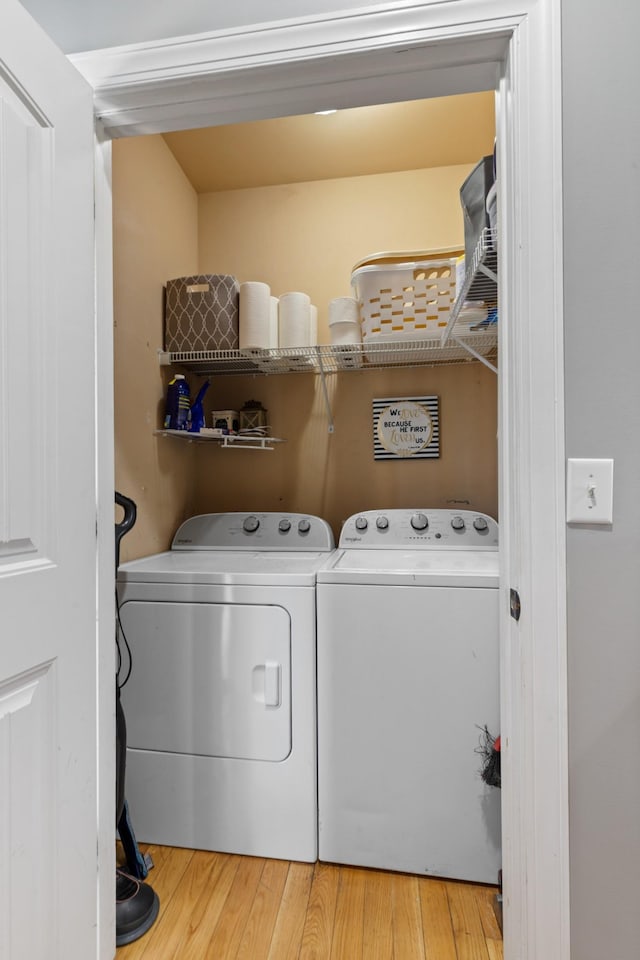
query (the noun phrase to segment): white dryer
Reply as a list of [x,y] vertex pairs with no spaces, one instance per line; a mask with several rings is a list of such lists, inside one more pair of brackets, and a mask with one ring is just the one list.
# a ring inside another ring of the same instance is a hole
[[312,862],[317,856],[316,649],[316,574],[333,552],[334,542],[329,524],[317,517],[290,513],[224,513],[192,517],[177,530],[170,551],[121,565],[118,572],[120,619],[132,656],[131,677],[121,693],[128,731],[126,795],[138,838],[147,842]]
[[337,552],[318,576],[318,674],[319,856],[321,860],[496,884],[500,865],[500,791],[481,780],[482,757],[477,753],[485,725],[494,736],[499,732],[498,532],[494,519],[467,511],[393,510],[367,512],[351,517],[343,527]]

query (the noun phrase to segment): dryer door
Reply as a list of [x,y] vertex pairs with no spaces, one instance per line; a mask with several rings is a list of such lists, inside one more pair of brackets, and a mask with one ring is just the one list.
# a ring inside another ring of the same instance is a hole
[[290,614],[282,607],[266,605],[130,601],[123,604],[119,613],[132,656],[132,674],[121,695],[127,721],[128,744],[130,748],[206,756],[282,762],[291,752]]

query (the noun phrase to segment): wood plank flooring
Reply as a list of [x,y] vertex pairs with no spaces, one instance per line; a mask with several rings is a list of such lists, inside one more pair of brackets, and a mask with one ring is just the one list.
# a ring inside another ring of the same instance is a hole
[[156,864],[147,878],[160,897],[159,919],[145,937],[117,951],[117,960],[503,960],[501,934],[492,909],[496,888],[351,867],[281,861],[150,845],[146,848]]

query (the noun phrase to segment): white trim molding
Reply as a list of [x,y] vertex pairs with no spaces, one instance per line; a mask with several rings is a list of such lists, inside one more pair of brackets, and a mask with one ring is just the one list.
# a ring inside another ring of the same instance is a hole
[[[105,130],[113,136],[136,135],[304,113],[328,107],[343,108],[416,98],[415,89],[427,89],[429,97],[496,88],[510,37],[521,16],[500,12],[507,4],[490,0],[447,0],[434,3],[394,3],[326,16],[277,22],[239,29],[72,55],[70,59],[95,89],[96,113]],[[462,19],[451,22],[452,7],[461,7]]]
[[116,762],[113,732],[115,728],[115,683],[116,671],[114,590],[115,586],[114,556],[115,550],[114,511],[114,436],[113,281],[112,257],[113,247],[111,190],[112,178],[112,143],[97,124],[95,140],[95,179],[96,262],[95,317],[96,366],[95,403],[97,444],[96,459],[96,498],[98,543],[97,562],[96,628],[97,632],[97,686],[98,724],[96,749],[100,759],[98,791],[99,828],[97,839],[99,924],[97,932],[98,959],[105,960],[113,959],[116,925],[114,891],[114,881],[116,865],[113,832],[115,817],[115,796],[113,786],[116,780]]
[[[566,548],[565,543],[562,240],[561,97],[558,4],[540,4],[515,32],[498,94],[499,194],[500,275],[499,486],[501,533],[501,665],[504,775],[503,780],[503,866],[505,881],[505,958],[540,960],[570,957],[569,838],[566,613]],[[510,617],[510,588],[517,590],[521,603],[519,621]]]
[[[502,736],[504,768],[502,797],[505,913],[505,960],[570,960],[564,463],[560,27],[559,0],[406,0],[369,5],[358,10],[74,56],[73,61],[95,87],[96,111],[110,137],[305,113],[328,106],[347,107],[491,89],[498,90],[500,257],[500,370],[499,455],[500,459]],[[509,616],[509,588],[519,591],[522,612],[518,623]]]

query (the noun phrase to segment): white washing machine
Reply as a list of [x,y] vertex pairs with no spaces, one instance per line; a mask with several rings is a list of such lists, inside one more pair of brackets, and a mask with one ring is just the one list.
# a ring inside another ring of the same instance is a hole
[[318,575],[318,682],[319,856],[320,860],[496,884],[500,865],[500,791],[481,780],[482,758],[478,753],[485,725],[494,736],[499,733],[498,528],[493,518],[466,511],[391,510],[356,514],[344,524],[336,554]]
[[224,513],[192,517],[177,530],[170,551],[121,565],[118,574],[120,618],[132,656],[131,677],[122,692],[128,735],[126,794],[137,837],[147,842],[302,861],[317,860],[316,575],[335,547],[329,524],[317,517],[290,513]]

